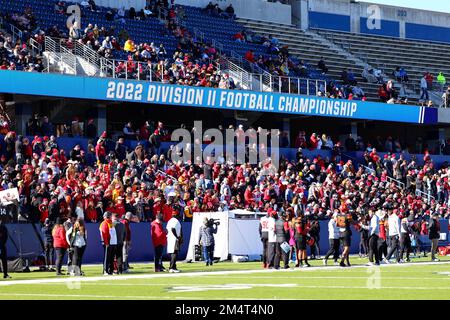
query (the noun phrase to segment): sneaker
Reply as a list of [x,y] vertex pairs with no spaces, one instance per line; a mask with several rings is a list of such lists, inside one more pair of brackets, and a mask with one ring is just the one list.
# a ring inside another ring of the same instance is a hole
[[437,258],[435,258],[431,261],[435,262],[439,262],[440,260]]
[[338,266],[339,264],[339,262],[338,261],[334,261],[334,266]]
[[169,273],[179,273],[180,271],[176,269],[169,269]]
[[56,275],[58,276],[60,276],[65,275],[61,272],[57,272]]
[[131,272],[127,269],[128,270],[123,270],[123,273],[129,273]]
[[105,276],[109,276],[113,274],[111,273],[110,273],[104,272],[103,275]]
[[325,259],[323,259],[323,265],[326,266],[327,266],[327,260]]
[[407,260],[406,258],[406,262],[408,262],[408,263],[412,261],[408,258]]
[[310,267],[312,266],[308,263],[307,263],[301,267],[305,268]]
[[373,262],[369,262],[368,261],[367,266],[374,266],[374,263]]
[[7,274],[2,277],[5,279],[12,279],[10,278],[12,277]]
[[345,263],[344,262],[340,262],[339,265],[342,267],[346,267]]
[[390,261],[385,258],[383,259],[383,263],[388,264],[390,264]]

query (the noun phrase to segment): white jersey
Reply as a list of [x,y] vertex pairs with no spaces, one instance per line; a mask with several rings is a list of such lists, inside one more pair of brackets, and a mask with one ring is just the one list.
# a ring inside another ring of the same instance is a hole
[[268,220],[268,242],[270,242],[275,243],[277,238],[276,236],[275,227],[275,222],[276,222],[274,218],[273,217],[269,217]]
[[336,222],[334,219],[330,219],[330,220],[328,223],[329,240],[330,239],[339,239],[339,229],[336,224]]
[[264,232],[268,232],[269,230],[268,225],[269,221],[269,217],[263,216],[265,217],[260,218],[261,231],[262,233]]
[[389,231],[389,236],[399,236],[400,234],[400,218],[395,214],[391,214],[388,219]]

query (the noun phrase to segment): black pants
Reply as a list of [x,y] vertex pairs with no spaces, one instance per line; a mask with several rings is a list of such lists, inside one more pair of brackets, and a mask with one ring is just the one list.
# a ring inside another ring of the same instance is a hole
[[274,261],[274,266],[275,268],[279,268],[281,259],[282,259],[284,268],[286,269],[289,268],[289,256],[281,247],[281,243],[276,242],[276,253]]
[[375,262],[378,263],[380,262],[380,257],[378,247],[378,239],[379,239],[378,235],[374,234],[369,237],[369,261],[373,263],[374,261],[374,256],[375,258]]
[[310,247],[311,256],[315,258],[317,256],[315,255],[320,256],[320,249],[319,245],[320,239],[316,236],[311,237],[314,239],[314,245]]
[[45,257],[46,268],[47,267],[51,267],[53,264],[53,256],[54,252],[53,245],[52,243],[46,243],[44,247]]
[[74,249],[70,248],[67,253],[68,253],[67,265],[70,270],[71,265],[72,267],[73,259],[73,250]]
[[400,245],[401,249],[400,256],[401,260],[406,252],[406,259],[409,260],[409,258],[411,250],[411,240],[409,234],[405,233],[402,233],[400,237]]
[[364,251],[364,254],[368,255],[368,239],[366,238],[361,237],[359,247],[359,252],[361,255]]
[[114,269],[114,257],[116,246],[114,245],[106,245],[108,246],[104,246],[104,266],[103,264],[104,273],[112,274]]
[[384,238],[379,238],[378,241],[378,252],[380,260],[381,260],[383,256],[386,257],[388,252],[388,246],[386,240],[382,239]]
[[275,258],[276,250],[276,243],[274,242],[268,242],[267,245],[267,261],[268,267],[274,267]]
[[55,264],[57,273],[61,273],[61,271],[63,259],[66,253],[67,249],[63,248],[55,248],[56,256],[56,260]]
[[8,271],[7,258],[7,253],[6,246],[0,246],[0,257],[2,266],[2,270],[5,277],[8,273],[6,272]]
[[82,260],[86,247],[87,246],[80,247],[76,247],[76,245],[73,249],[73,253],[72,270],[76,275],[80,275],[81,273]]
[[161,244],[160,246],[154,247],[155,256],[154,258],[155,270],[158,269],[160,269],[159,270],[163,268],[162,260],[163,254],[163,250],[164,248]]
[[397,235],[395,236],[391,236],[390,239],[390,245],[386,259],[389,260],[392,256],[395,253],[397,261],[401,260],[400,259],[399,250],[400,249],[399,236]]
[[117,266],[117,270],[119,274],[122,274],[123,272],[123,243],[121,244],[117,244],[116,247],[114,254],[114,256],[116,260]]
[[174,270],[178,270],[177,269],[176,263],[178,254],[178,250],[175,250],[174,252],[170,254],[170,264],[169,268]]
[[329,239],[329,245],[330,247],[324,258],[326,261],[332,255],[335,262],[337,262],[339,258],[340,242],[340,240],[338,239]]
[[267,254],[268,239],[263,239],[265,238],[261,239],[263,246],[263,256],[262,254],[263,263],[266,264],[268,263]]

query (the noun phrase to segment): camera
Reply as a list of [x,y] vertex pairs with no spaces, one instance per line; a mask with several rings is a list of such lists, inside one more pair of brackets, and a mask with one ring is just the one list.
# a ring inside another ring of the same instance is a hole
[[220,220],[218,219],[214,219],[210,218],[209,220],[208,218],[207,226],[212,226],[214,225],[219,226],[220,224]]

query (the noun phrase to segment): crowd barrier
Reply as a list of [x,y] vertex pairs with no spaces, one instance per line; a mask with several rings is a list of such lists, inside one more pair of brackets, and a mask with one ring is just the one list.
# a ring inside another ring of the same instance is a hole
[[[30,224],[8,224],[7,226],[11,237],[7,243],[8,257],[19,257],[21,251],[24,258],[31,258],[42,253],[41,240],[37,235],[36,230],[40,230],[40,224],[34,227]],[[154,253],[151,238],[149,223],[131,223],[132,237],[132,247],[129,257],[130,262],[146,262],[153,261]],[[101,243],[99,229],[99,224],[87,223],[87,229],[88,243],[84,258],[84,263],[88,264],[103,263],[103,249]],[[191,231],[192,222],[182,222],[183,237],[184,241],[180,252],[179,259],[184,260],[187,254]],[[328,239],[328,229],[327,225],[328,221],[320,221],[320,254],[323,256],[329,248]],[[360,233],[353,228],[353,234],[351,248],[351,254],[357,254],[359,251]],[[441,232],[448,233],[448,220],[441,220]],[[425,243],[429,243],[428,237],[421,237]],[[255,230],[255,235],[248,235],[259,237],[258,230]],[[448,243],[448,236],[447,241],[440,244],[444,245]]]

